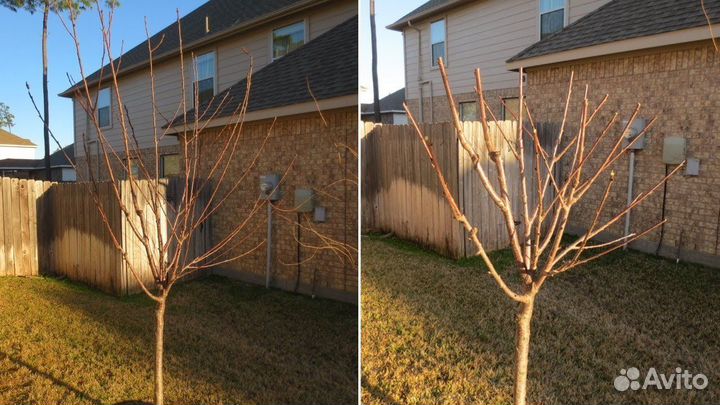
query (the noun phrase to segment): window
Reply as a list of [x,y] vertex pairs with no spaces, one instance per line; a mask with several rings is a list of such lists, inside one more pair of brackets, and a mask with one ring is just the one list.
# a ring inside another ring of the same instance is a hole
[[194,85],[194,87],[199,105],[205,104],[213,98],[215,94],[216,57],[215,52],[210,52],[199,56],[195,60],[195,67],[197,74],[197,80]]
[[460,105],[460,115],[462,121],[477,121],[478,111],[478,102],[461,102]]
[[501,110],[502,114],[502,120],[516,120],[519,116],[519,98],[504,98],[503,101],[504,103]]
[[305,41],[305,22],[299,22],[294,24],[273,30],[272,35],[272,50],[273,60],[279,59],[289,53],[303,45]]
[[180,160],[178,154],[162,155],[160,168],[161,172],[161,177],[165,178],[179,175],[180,171]]
[[563,29],[565,21],[565,0],[540,0],[540,38],[543,39]]
[[129,168],[129,172],[127,178],[130,178],[129,174],[132,173],[133,178],[139,178],[140,174],[140,171],[139,166],[136,159],[129,159],[128,162]]
[[447,62],[445,53],[446,55],[445,38],[446,34],[445,19],[431,23],[431,33],[432,55],[432,66],[434,67],[438,66],[438,59],[442,58],[445,63]]
[[112,119],[111,112],[111,93],[110,88],[105,88],[100,90],[98,94],[97,109],[97,115],[98,123],[100,128],[106,128],[111,126]]

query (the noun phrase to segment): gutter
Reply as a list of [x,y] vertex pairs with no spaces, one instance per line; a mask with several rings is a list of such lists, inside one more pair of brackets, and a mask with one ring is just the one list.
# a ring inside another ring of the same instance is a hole
[[[304,2],[287,7],[269,15],[265,15],[237,26],[230,29],[206,36],[194,42],[184,45],[183,52],[186,53],[209,43],[215,42],[258,27],[278,19],[306,10],[315,6],[330,2],[333,0],[305,0]],[[122,55],[114,60],[120,61],[121,69],[118,73],[118,77],[124,76],[137,71],[142,70],[149,66],[149,60],[130,66],[126,68],[122,67]],[[159,55],[153,56],[153,64],[159,63],[179,55],[181,50],[176,49]],[[81,87],[82,79],[73,86],[59,94],[59,97],[72,98],[74,92]],[[88,82],[88,87],[110,77],[106,76]],[[110,75],[109,70],[105,68],[104,75]],[[108,63],[92,74],[97,73],[110,63]]]

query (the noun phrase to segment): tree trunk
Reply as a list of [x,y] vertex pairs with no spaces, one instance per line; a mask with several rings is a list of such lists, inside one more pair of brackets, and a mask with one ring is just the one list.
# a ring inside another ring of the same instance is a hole
[[374,116],[374,122],[378,123],[382,122],[379,97],[378,70],[377,72],[378,65],[377,54],[377,41],[375,17],[375,0],[370,0],[370,15],[371,33],[372,65],[373,94]]
[[46,180],[51,181],[50,155],[49,132],[49,102],[48,79],[48,59],[47,50],[48,28],[48,22],[50,7],[50,3],[46,0],[44,5],[43,20],[42,48],[43,70],[43,93],[44,115],[44,129],[43,133],[44,139],[44,149],[45,155],[44,159],[45,167],[45,174]]
[[529,355],[529,348],[531,336],[531,322],[533,314],[534,300],[534,296],[529,302],[520,304],[520,307],[517,318],[516,350],[514,400],[515,405],[525,405],[527,393],[527,379]]
[[156,311],[156,337],[155,360],[155,405],[164,405],[163,373],[164,340],[164,330],[166,301],[166,296],[162,294],[161,301],[157,304]]

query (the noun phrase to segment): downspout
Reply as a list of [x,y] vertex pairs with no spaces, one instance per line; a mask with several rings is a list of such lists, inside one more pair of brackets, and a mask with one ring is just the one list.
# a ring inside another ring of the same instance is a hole
[[267,222],[267,232],[266,269],[266,288],[269,288],[270,286],[272,255],[272,213],[273,211],[272,202],[268,200],[267,205],[267,213],[268,217]]
[[[633,148],[630,152],[629,167],[628,181],[627,204],[628,208],[632,204],[633,198],[634,175],[635,167],[635,156],[636,152]],[[625,219],[625,223],[624,236],[627,238],[630,234],[631,214],[631,210],[626,213]],[[627,250],[628,243],[626,242],[623,247],[623,250]]]
[[413,25],[411,21],[407,21],[408,28],[414,29],[418,33],[417,64],[417,79],[418,91],[420,96],[419,100],[420,122],[424,122],[424,101],[423,103],[424,96],[422,88],[424,84],[429,84],[430,90],[430,107],[431,123],[434,119],[433,106],[432,97],[433,99],[433,93],[432,82],[428,80],[423,80],[422,73],[422,39],[421,30]]

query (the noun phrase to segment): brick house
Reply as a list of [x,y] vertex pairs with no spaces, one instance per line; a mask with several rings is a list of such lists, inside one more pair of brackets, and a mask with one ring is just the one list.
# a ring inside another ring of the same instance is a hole
[[[633,178],[634,196],[658,182],[673,166],[663,158],[665,138],[686,144],[685,157],[699,163],[699,174],[692,170],[673,179],[631,216],[630,231],[640,231],[667,217],[667,225],[633,245],[637,249],[670,257],[720,267],[720,128],[716,116],[720,111],[720,51],[715,47],[699,0],[617,0],[607,1],[553,0],[471,1],[431,0],[388,27],[403,32],[408,103],[420,119],[429,122],[447,121],[450,115],[435,59],[441,55],[446,58],[453,89],[465,120],[477,120],[473,72],[478,67],[482,70],[487,99],[500,119],[507,119],[499,98],[504,98],[510,109],[518,105],[518,71],[521,66],[526,73],[524,80],[526,101],[536,121],[552,124],[561,122],[570,74],[575,73],[575,88],[570,117],[579,117],[580,100],[585,85],[589,85],[592,102],[596,103],[607,94],[611,97],[603,116],[597,118],[597,125],[616,111],[627,119],[638,102],[644,106],[640,118],[659,116],[643,150],[637,151]],[[630,170],[628,160],[623,158],[614,168],[618,179],[606,215],[620,210],[626,206]],[[590,215],[582,215],[583,210],[594,210],[600,197],[597,189],[576,212],[572,230],[578,232],[588,225]],[[720,23],[720,0],[705,0],[705,6],[712,23]],[[612,228],[606,237],[624,235],[623,223]]]
[[[643,106],[639,117],[648,120],[657,115],[657,121],[648,135],[644,149],[636,152],[633,182],[633,197],[655,184],[674,166],[663,154],[672,148],[665,146],[666,140],[681,140],[685,145],[684,158],[695,161],[699,166],[685,170],[668,182],[667,188],[654,195],[631,216],[631,232],[638,232],[667,217],[668,221],[664,227],[635,244],[635,248],[675,259],[692,261],[720,268],[720,96],[720,50],[715,47],[700,1],[686,0],[613,0],[555,35],[536,43],[509,59],[508,69],[524,68],[527,75],[526,97],[530,110],[539,121],[556,123],[562,120],[563,101],[567,92],[571,71],[575,74],[575,94],[570,113],[574,117],[579,117],[580,101],[585,85],[590,86],[591,102],[598,103],[606,94],[610,96],[607,107],[597,123],[606,122],[614,111],[627,120],[638,102]],[[618,181],[607,213],[620,211],[627,202],[630,165],[626,158],[614,166]],[[712,23],[720,23],[720,0],[706,0],[705,6]],[[594,210],[601,193],[597,188],[580,209]],[[624,234],[623,224],[618,224],[609,233],[616,236]],[[576,215],[579,219],[574,227],[582,228],[589,216]]]
[[[119,88],[147,164],[154,164],[154,131],[162,132],[160,168],[164,174],[171,175],[179,170],[180,149],[184,135],[194,125],[202,125],[208,165],[213,162],[213,137],[220,135],[223,127],[237,120],[237,107],[243,100],[247,86],[245,78],[251,63],[253,71],[249,102],[241,135],[242,143],[231,165],[232,176],[239,178],[262,144],[262,156],[247,175],[241,186],[211,219],[212,239],[221,241],[231,228],[230,218],[244,217],[260,194],[260,177],[271,173],[283,175],[281,200],[274,204],[272,253],[269,261],[264,248],[215,270],[219,274],[263,284],[269,268],[270,284],[275,287],[353,302],[357,302],[357,260],[323,248],[322,237],[346,245],[356,254],[357,242],[357,131],[359,119],[357,93],[357,2],[350,0],[270,0],[261,2],[248,0],[211,0],[181,19],[186,67],[186,105],[192,108],[194,96],[198,99],[198,111],[216,111],[195,121],[195,108],[181,111],[182,93],[177,24],[170,25],[151,38],[152,43],[162,43],[153,58],[158,114],[166,119],[153,127],[147,43],[141,44],[122,55]],[[77,158],[86,170],[95,170],[102,177],[102,169],[94,159],[94,131],[77,95],[75,86],[61,95],[74,98],[76,143],[88,138],[89,157],[81,152]],[[117,122],[118,103],[112,93],[105,95],[99,71],[88,76],[89,84],[100,91],[96,114],[107,123],[104,135],[117,143],[121,139]],[[252,216],[251,232],[232,250],[245,251],[247,247],[266,243],[268,215]],[[296,188],[314,191],[314,204],[320,212],[299,213],[294,198]]]
[[505,61],[542,38],[556,33],[609,1],[605,0],[430,0],[387,27],[403,33],[406,100],[416,119],[422,122],[441,122],[450,119],[443,85],[437,63],[437,58],[442,57],[447,65],[454,94],[460,104],[460,110],[465,120],[477,120],[477,108],[475,92],[474,69],[481,68],[487,99],[501,120],[507,115],[502,107],[501,97],[509,108],[518,108],[518,76],[507,68]]

